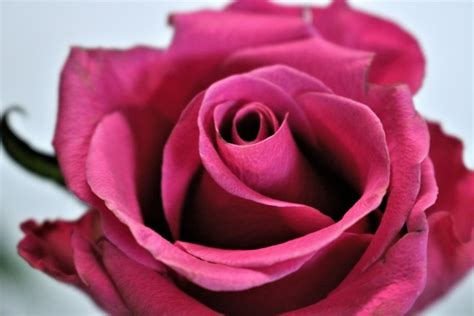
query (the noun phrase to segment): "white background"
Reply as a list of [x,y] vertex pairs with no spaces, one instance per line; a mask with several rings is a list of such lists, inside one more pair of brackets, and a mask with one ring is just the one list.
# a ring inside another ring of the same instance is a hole
[[[59,72],[71,45],[114,47],[127,47],[137,44],[145,44],[165,47],[171,38],[171,30],[166,23],[166,16],[173,11],[182,11],[205,7],[221,7],[224,1],[208,1],[99,2],[95,1],[74,2],[58,1],[1,1],[1,107],[19,103],[28,113],[27,117],[16,116],[12,120],[15,129],[36,147],[48,151],[52,151],[51,142],[56,116]],[[415,98],[417,109],[428,118],[443,122],[446,130],[462,139],[465,144],[465,161],[471,169],[474,165],[473,142],[473,83],[472,78],[473,6],[470,1],[387,1],[359,1],[352,5],[394,19],[413,33],[420,41],[427,58],[427,76],[422,89]],[[18,167],[7,158],[2,149],[0,166],[1,176],[0,242],[3,267],[5,258],[10,258],[12,268],[5,273],[1,273],[0,314],[88,315],[101,313],[87,297],[77,290],[59,283],[30,268],[16,256],[15,247],[22,235],[19,230],[19,223],[28,218],[40,220],[59,217],[69,219],[77,218],[86,207],[54,185],[32,176]],[[425,315],[472,315],[474,272],[441,301],[426,311]]]

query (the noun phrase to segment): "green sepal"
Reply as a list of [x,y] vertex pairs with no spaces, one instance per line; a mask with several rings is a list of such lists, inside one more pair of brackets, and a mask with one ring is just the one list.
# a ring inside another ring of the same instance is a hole
[[3,113],[1,117],[1,141],[7,154],[18,164],[27,170],[38,176],[51,180],[62,186],[66,186],[57,160],[55,156],[46,154],[33,148],[25,141],[15,134],[9,124],[8,118],[13,111],[24,113],[23,109],[17,106],[12,106]]

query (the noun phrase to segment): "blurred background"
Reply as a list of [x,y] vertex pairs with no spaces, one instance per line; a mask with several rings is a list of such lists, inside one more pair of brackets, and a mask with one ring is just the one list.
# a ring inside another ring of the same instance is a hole
[[[26,110],[28,116],[12,115],[11,121],[15,130],[37,148],[52,153],[51,141],[56,117],[59,73],[71,45],[90,47],[128,47],[138,44],[166,47],[173,32],[166,22],[169,12],[221,7],[228,1],[139,1],[135,2],[83,1],[1,1],[1,87],[0,104],[1,108],[17,103]],[[473,5],[470,0],[452,1],[367,0],[363,1],[352,1],[353,6],[397,21],[418,38],[427,58],[427,74],[423,87],[415,99],[417,109],[427,118],[442,122],[448,132],[462,139],[465,145],[464,160],[470,168],[474,168],[473,119]],[[31,217],[39,221],[58,218],[76,219],[86,207],[69,194],[53,184],[32,176],[9,160],[2,148],[0,162],[1,181],[0,196],[0,315],[99,315],[103,314],[88,298],[75,288],[59,283],[28,266],[16,253],[16,245],[22,236],[18,224]],[[439,302],[424,312],[424,315],[473,315],[473,296],[474,272]],[[329,1],[296,1],[300,3],[313,3],[324,4]]]

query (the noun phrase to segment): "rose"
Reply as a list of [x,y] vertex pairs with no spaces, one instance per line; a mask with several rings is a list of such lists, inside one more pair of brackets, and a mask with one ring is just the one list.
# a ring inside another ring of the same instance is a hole
[[[119,51],[74,49],[66,65],[61,82],[61,102],[55,145],[69,187],[95,209],[76,222],[24,223],[26,236],[19,246],[20,253],[34,266],[59,279],[80,286],[110,313],[167,314],[228,313],[269,313],[289,311],[330,314],[379,313],[398,314],[421,308],[438,296],[472,267],[470,235],[473,175],[462,166],[459,144],[431,124],[431,147],[425,122],[414,111],[407,86],[380,86],[366,83],[366,75],[373,55],[327,43],[299,19],[247,14],[205,12],[172,18],[178,30],[170,50],[162,52],[147,48]],[[441,187],[439,198],[433,206],[437,186]],[[242,30],[234,31],[237,20]],[[437,173],[435,181],[431,160]]]

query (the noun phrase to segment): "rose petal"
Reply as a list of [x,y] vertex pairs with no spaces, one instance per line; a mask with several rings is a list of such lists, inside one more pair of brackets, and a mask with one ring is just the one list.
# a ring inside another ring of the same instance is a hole
[[98,215],[96,211],[90,211],[78,220],[73,222],[65,221],[45,222],[41,226],[31,221],[23,223],[22,228],[26,235],[18,246],[19,253],[30,265],[63,282],[70,283],[78,287],[91,296],[96,303],[106,310],[118,314],[124,314],[126,309],[110,281],[108,276],[95,255],[92,246],[101,235],[98,225]]
[[258,192],[275,199],[313,206],[328,213],[340,203],[341,199],[335,200],[330,197],[335,193],[321,174],[313,168],[298,147],[289,127],[286,117],[276,133],[262,141],[250,145],[238,146],[226,142],[221,138],[217,138],[217,145],[219,153],[226,164],[246,185]]
[[126,315],[129,311],[128,309],[124,304],[120,295],[115,288],[109,276],[102,266],[102,262],[99,261],[97,252],[93,248],[91,244],[78,232],[72,234],[72,246],[74,250],[74,262],[78,275],[85,286],[88,292],[91,296],[100,306],[113,315]]
[[474,266],[474,260],[473,256],[474,244],[473,242],[464,243],[458,239],[456,228],[452,216],[447,212],[439,211],[432,214],[428,218],[430,229],[428,248],[427,282],[424,290],[413,308],[412,312],[416,312],[421,310],[440,297],[446,294],[453,286],[457,282],[463,278]]
[[306,7],[281,5],[267,1],[255,1],[235,1],[227,8],[233,12],[245,11],[251,14],[262,13],[284,16],[292,16],[303,19],[307,17],[321,35],[328,40],[345,47],[377,53],[369,73],[369,82],[384,84],[407,83],[415,94],[419,89],[424,76],[425,60],[419,44],[413,36],[394,22],[351,8],[345,1],[335,1],[326,8],[315,7],[311,8]]
[[207,172],[203,171],[195,180],[187,205],[182,216],[182,223],[183,227],[180,239],[186,241],[214,247],[230,249],[255,249],[281,243],[301,236],[332,224],[331,218],[310,207],[304,207],[283,202],[281,208],[248,199],[243,199],[225,190],[213,180]]
[[278,130],[280,123],[278,119],[273,112],[268,107],[261,103],[257,102],[251,102],[242,106],[233,102],[230,102],[216,107],[214,111],[214,121],[217,137],[231,144],[240,145],[248,145],[260,142],[272,135]]
[[302,12],[303,8],[295,6],[285,5],[279,5],[279,4],[264,0],[241,0],[230,3],[227,9],[233,11],[245,11],[263,14],[268,13],[276,14],[297,16],[303,18]]
[[129,313],[141,315],[163,315],[167,314],[174,315],[194,314],[205,315],[215,315],[218,314],[184,293],[175,286],[171,280],[159,273],[138,264],[128,258],[110,243],[104,241],[103,246],[103,260],[105,267],[112,278],[117,289],[120,293],[129,309]]
[[382,84],[407,83],[414,94],[418,91],[423,81],[425,64],[424,56],[418,43],[412,35],[393,22],[355,10],[346,5],[341,0],[334,3],[326,9],[320,10],[314,9],[314,25],[323,36],[334,43],[344,46],[376,53],[369,74],[368,80],[375,83]]
[[371,235],[363,235],[343,234],[340,238],[312,256],[303,266],[293,273],[277,281],[245,291],[235,292],[215,292],[206,290],[185,282],[180,282],[181,286],[185,291],[219,312],[229,315],[272,315],[296,309],[311,304],[326,296],[345,276],[361,255],[371,239]]
[[201,166],[198,147],[199,132],[197,122],[198,113],[205,93],[201,93],[193,99],[184,111],[169,137],[164,149],[163,159],[161,188],[163,201],[164,213],[172,234],[175,239],[179,238],[182,211],[188,190],[193,177]]
[[[408,221],[409,231],[387,251],[385,255],[365,271],[349,281],[347,279],[325,299],[305,308],[290,312],[284,315],[337,315],[341,314],[358,315],[404,315],[412,306],[416,298],[424,287],[426,274],[426,252],[428,232],[425,213],[421,212],[412,213]],[[352,297],[357,299],[356,305],[352,300],[347,299]]]
[[53,222],[47,221],[40,225],[31,220],[23,223],[20,227],[26,236],[22,239],[18,245],[18,252],[30,265],[63,282],[71,283],[80,286],[81,284],[74,267],[73,258],[73,251],[71,245],[71,236],[74,230],[78,229],[86,236],[94,236],[93,223],[97,214],[89,212],[80,219],[72,222],[59,220]]
[[427,157],[429,145],[429,136],[426,124],[416,111],[412,101],[412,96],[407,86],[402,85],[389,87],[385,86],[370,85],[365,103],[370,107],[381,120],[386,136],[390,157],[391,171],[390,188],[384,215],[374,238],[368,249],[351,273],[356,274],[364,270],[379,258],[382,254],[393,241],[407,221],[408,215],[415,205],[420,189],[420,180],[422,176],[421,164]]
[[158,82],[161,78],[159,69],[162,62],[162,52],[152,48],[140,47],[127,50],[114,50],[73,48],[64,67],[61,77],[60,92],[60,103],[57,126],[53,143],[68,187],[80,198],[92,205],[96,205],[98,201],[89,188],[86,182],[84,173],[89,143],[96,125],[104,115],[118,109],[133,108],[148,106],[158,86]]
[[147,249],[138,244],[129,228],[123,223],[109,210],[103,210],[100,212],[101,220],[101,224],[104,234],[110,242],[119,247],[122,252],[126,253],[128,257],[141,264],[157,271],[162,270],[162,265],[153,257]]
[[171,46],[171,50],[176,50],[182,52],[192,53],[192,55],[206,55],[206,58],[212,60],[217,56],[223,56],[238,49],[257,46],[274,43],[280,43],[308,37],[314,34],[313,29],[302,20],[291,17],[282,17],[257,14],[248,14],[204,10],[199,12],[189,13],[173,14],[170,19],[171,24],[175,27],[175,31]]
[[264,66],[279,64],[286,65],[292,67],[308,74],[320,80],[337,94],[357,100],[361,100],[365,94],[367,86],[367,73],[373,57],[371,53],[344,48],[329,42],[319,37],[311,37],[313,38],[279,44],[255,47],[240,50],[229,56],[222,68],[223,76],[236,73],[240,73]]
[[440,211],[447,211],[451,214],[457,236],[461,241],[466,242],[472,239],[474,223],[474,213],[473,209],[474,201],[474,172],[466,168],[463,163],[462,152],[462,143],[457,139],[451,136],[445,134],[439,125],[434,123],[428,123],[431,141],[430,152],[430,156],[434,164],[437,182],[439,187],[439,195],[435,205],[428,211],[429,215],[439,210]]
[[[325,155],[335,165],[334,169],[341,172],[359,192],[372,191],[385,191],[389,181],[389,170],[390,166],[384,129],[379,119],[366,105],[334,95],[322,93],[307,93],[300,96],[298,100],[306,113],[311,124],[312,132],[307,137],[313,137],[317,139],[316,155]],[[369,141],[366,135],[371,135]]]
[[435,204],[427,211],[429,215],[428,219],[430,230],[428,245],[428,270],[426,287],[412,311],[416,312],[421,310],[444,294],[474,266],[473,215],[472,205],[474,205],[474,173],[464,166],[462,161],[462,143],[457,139],[444,133],[440,125],[433,123],[429,123],[430,134],[431,138],[430,157],[433,160],[437,182],[439,187],[439,194]]

